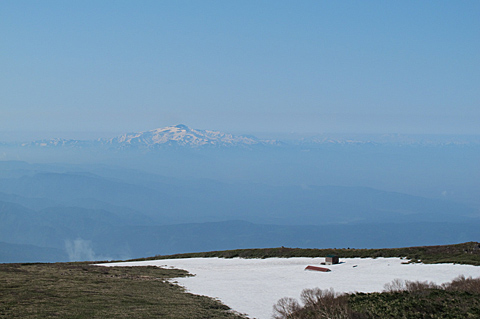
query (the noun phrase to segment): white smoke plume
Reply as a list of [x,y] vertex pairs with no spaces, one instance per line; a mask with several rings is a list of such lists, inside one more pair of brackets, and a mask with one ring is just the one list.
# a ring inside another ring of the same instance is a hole
[[81,239],[80,237],[75,240],[65,240],[65,248],[68,254],[70,261],[92,261],[96,260],[96,256],[91,246],[91,241]]

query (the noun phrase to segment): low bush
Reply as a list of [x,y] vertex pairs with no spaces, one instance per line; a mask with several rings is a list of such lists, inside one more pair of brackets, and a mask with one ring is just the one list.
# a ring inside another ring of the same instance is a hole
[[466,278],[463,276],[459,276],[451,282],[444,285],[443,286],[444,289],[448,291],[458,291],[465,292],[473,294],[477,294],[480,295],[480,278],[474,278],[470,277]]
[[274,313],[273,318],[276,319],[285,319],[283,318],[293,319],[300,318],[298,313],[301,308],[300,304],[293,298],[286,297],[282,298],[274,305],[273,310],[274,308]]
[[312,289],[304,289],[301,294],[301,302],[303,303],[303,307],[293,298],[281,298],[274,307],[274,313],[273,318],[278,319],[299,319],[304,318],[319,319],[323,318],[340,319],[351,318],[351,310],[348,304],[348,296],[344,294],[338,295],[331,289],[324,290],[317,288]]
[[406,281],[397,279],[385,286],[385,291],[381,293],[375,293],[335,294],[334,290],[308,289],[304,290],[301,295],[302,306],[295,299],[281,299],[274,307],[274,319],[325,319],[329,318],[342,319],[396,318],[480,318],[480,278],[466,278],[462,276],[455,279],[451,282],[440,286],[430,282]]
[[396,279],[389,283],[385,284],[384,289],[385,292],[399,292],[403,291],[414,292],[418,292],[425,291],[429,289],[439,289],[442,287],[432,282],[423,281],[425,282],[417,281],[405,281],[400,279]]

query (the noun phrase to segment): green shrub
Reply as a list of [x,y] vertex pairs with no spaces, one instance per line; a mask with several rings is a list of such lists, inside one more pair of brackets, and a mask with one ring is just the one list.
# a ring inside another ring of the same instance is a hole
[[451,282],[440,286],[427,282],[395,280],[387,285],[384,293],[361,293],[336,295],[333,290],[309,289],[303,291],[301,295],[302,306],[294,299],[281,299],[274,308],[276,319],[321,319],[328,318],[351,319],[387,318],[480,318],[480,278],[475,279],[462,277],[458,277]]

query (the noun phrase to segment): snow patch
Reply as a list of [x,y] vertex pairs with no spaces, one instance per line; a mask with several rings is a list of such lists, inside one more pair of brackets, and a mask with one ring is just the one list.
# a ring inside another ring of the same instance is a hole
[[476,277],[480,277],[480,267],[467,265],[441,264],[404,264],[405,260],[400,258],[348,258],[341,259],[339,264],[328,266],[333,271],[325,273],[321,272],[304,271],[305,267],[309,265],[319,265],[325,258],[304,258],[232,259],[210,258],[190,258],[149,261],[100,264],[104,266],[144,266],[151,265],[168,268],[172,267],[186,270],[196,276],[185,278],[175,278],[176,282],[185,287],[191,293],[213,297],[218,299],[236,311],[247,315],[251,318],[265,319],[271,318],[273,306],[280,298],[287,297],[299,299],[301,291],[306,288],[313,288],[318,287],[322,289],[332,288],[337,292],[378,292],[383,291],[384,285],[398,279],[416,281],[431,281],[438,284],[448,282],[461,275]]

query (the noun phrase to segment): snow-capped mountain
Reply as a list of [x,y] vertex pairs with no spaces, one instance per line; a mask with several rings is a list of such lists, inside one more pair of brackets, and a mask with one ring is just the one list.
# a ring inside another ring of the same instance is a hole
[[199,147],[244,147],[248,148],[257,145],[277,145],[280,143],[275,140],[262,140],[252,136],[236,135],[219,131],[194,129],[182,124],[165,127],[147,131],[124,134],[110,139],[84,140],[64,139],[60,138],[34,141],[20,144],[22,147],[65,148],[103,147],[124,149],[129,148],[152,149],[172,146],[198,148]]
[[238,147],[249,148],[257,146],[279,146],[309,148],[314,148],[327,145],[353,145],[358,146],[367,145],[376,146],[387,145],[428,146],[451,146],[480,145],[480,140],[478,136],[423,136],[390,134],[384,135],[367,135],[321,134],[305,138],[291,139],[284,141],[259,139],[253,136],[238,135],[210,130],[193,129],[182,124],[147,131],[124,134],[110,139],[85,140],[63,139],[58,138],[46,140],[38,140],[20,145],[24,147],[57,148],[70,148],[105,147],[111,149],[155,149],[163,147],[184,147],[189,148],[212,147]]
[[68,147],[72,148],[85,147],[93,146],[99,144],[99,140],[93,140],[89,141],[83,140],[67,139],[57,138],[49,139],[39,140],[31,142],[26,143],[22,143],[21,146],[26,147],[63,147]]
[[105,140],[104,143],[108,145],[125,147],[134,146],[152,148],[165,145],[186,146],[194,147],[209,146],[249,146],[259,144],[265,143],[254,137],[240,136],[235,135],[218,131],[204,130],[193,129],[183,124],[172,126],[142,132],[125,134],[111,139]]

